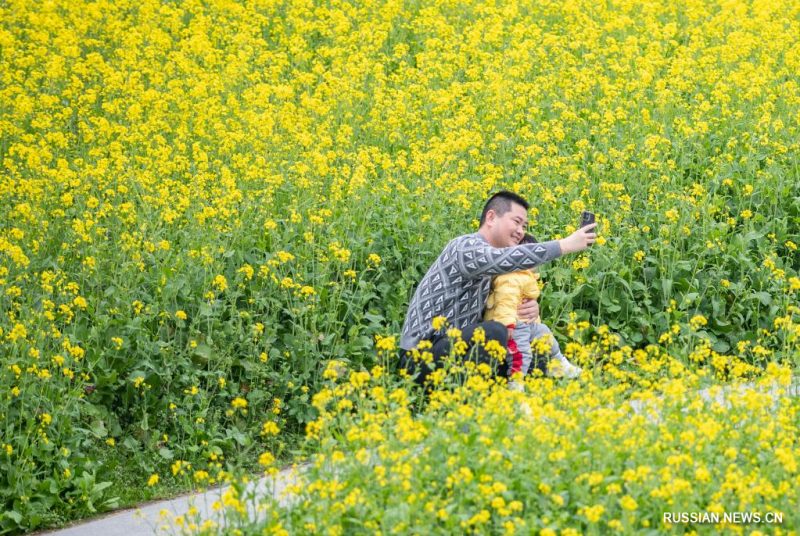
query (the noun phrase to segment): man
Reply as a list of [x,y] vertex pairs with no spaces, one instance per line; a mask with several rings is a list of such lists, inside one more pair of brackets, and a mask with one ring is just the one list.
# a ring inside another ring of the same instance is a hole
[[[481,322],[493,276],[534,267],[566,254],[583,251],[596,240],[595,223],[583,227],[565,239],[541,243],[519,245],[526,231],[528,203],[516,193],[500,191],[489,198],[483,209],[478,232],[458,237],[449,242],[419,284],[409,305],[400,340],[401,366],[416,377],[416,381],[422,384],[430,373],[442,363],[442,359],[450,354],[451,344],[444,326],[434,330],[433,322],[436,317],[446,317],[448,325],[459,329],[468,353],[473,345],[473,335],[478,327],[483,330],[485,342],[475,346],[477,362],[497,365],[493,368],[503,376],[505,372],[505,359],[492,360],[484,345],[495,340],[505,352],[508,334],[507,328],[498,322]],[[520,305],[518,316],[521,320],[530,321],[539,317],[538,302],[531,300]],[[432,354],[432,362],[428,363],[419,359],[418,345]]]

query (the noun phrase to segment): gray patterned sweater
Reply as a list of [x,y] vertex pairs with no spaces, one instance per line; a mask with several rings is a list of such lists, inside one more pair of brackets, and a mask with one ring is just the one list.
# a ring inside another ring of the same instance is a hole
[[534,267],[560,256],[562,252],[557,241],[522,245],[505,248],[493,248],[479,232],[458,237],[449,242],[419,284],[409,305],[402,332],[399,347],[405,350],[413,349],[422,339],[430,338],[434,333],[431,322],[435,316],[445,316],[451,325],[460,328],[476,323],[481,320],[493,276]]

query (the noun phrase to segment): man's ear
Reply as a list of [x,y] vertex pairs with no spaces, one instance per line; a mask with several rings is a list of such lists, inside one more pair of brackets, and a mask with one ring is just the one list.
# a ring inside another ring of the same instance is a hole
[[494,209],[491,209],[487,211],[485,219],[486,223],[494,222],[495,218],[496,219],[497,215]]

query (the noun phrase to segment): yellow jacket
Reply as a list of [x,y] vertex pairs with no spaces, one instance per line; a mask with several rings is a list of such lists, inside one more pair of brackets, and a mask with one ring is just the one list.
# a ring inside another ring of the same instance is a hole
[[538,283],[539,275],[532,270],[523,270],[497,276],[492,280],[492,288],[487,301],[484,319],[497,321],[507,326],[517,324],[517,308],[524,299],[538,299],[540,295],[540,288]]

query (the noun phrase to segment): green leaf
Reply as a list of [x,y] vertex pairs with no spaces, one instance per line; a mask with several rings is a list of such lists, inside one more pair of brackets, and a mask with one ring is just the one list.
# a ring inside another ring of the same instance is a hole
[[235,428],[233,429],[229,429],[227,432],[228,437],[233,439],[237,443],[241,446],[246,446],[249,442],[247,436],[237,429]]
[[97,483],[93,486],[92,491],[93,494],[98,494],[108,487],[112,486],[112,482],[105,481],[107,482],[103,482]]
[[746,233],[744,237],[747,241],[755,240],[759,240],[763,238],[765,234],[755,231],[751,231],[747,233]]
[[255,405],[267,399],[267,393],[262,389],[254,389],[249,393],[248,398],[251,405]]
[[768,292],[763,291],[755,293],[755,296],[763,305],[767,306],[771,304],[772,302],[772,298],[771,296]]
[[382,315],[371,313],[370,314],[369,312],[364,314],[364,318],[365,318],[371,322],[371,323],[380,325],[381,324],[385,321],[384,317]]
[[662,292],[663,290],[664,296],[668,297],[672,295],[672,289],[673,283],[671,279],[667,279],[665,278],[661,280]]
[[95,437],[100,438],[107,437],[108,433],[102,420],[94,420],[90,426],[90,430]]
[[163,459],[167,460],[171,460],[174,458],[174,454],[172,450],[168,448],[164,447],[163,447],[158,450],[158,453]]
[[[647,290],[647,286],[643,283],[639,281],[634,281],[629,289],[629,291],[631,287],[632,289],[637,291],[644,292]],[[627,287],[627,282],[626,285]]]
[[730,349],[730,345],[725,341],[720,339],[721,340],[718,340],[713,344],[712,349],[716,352],[721,354],[726,352]]
[[331,344],[336,334],[334,333],[330,333],[326,335],[323,338],[320,343],[323,346],[327,346]]
[[689,304],[694,303],[697,299],[699,295],[699,293],[695,292],[692,292],[685,294],[682,301],[683,304]]
[[14,510],[10,510],[5,512],[5,516],[18,524],[22,524],[23,517],[20,513]]
[[203,343],[197,346],[194,350],[194,355],[202,358],[206,360],[210,359],[213,349],[207,345]]

